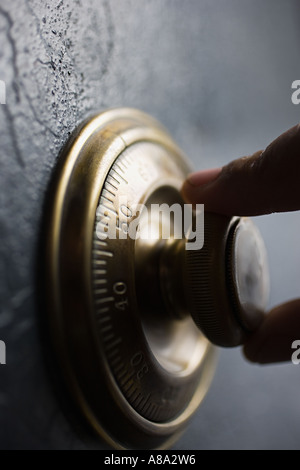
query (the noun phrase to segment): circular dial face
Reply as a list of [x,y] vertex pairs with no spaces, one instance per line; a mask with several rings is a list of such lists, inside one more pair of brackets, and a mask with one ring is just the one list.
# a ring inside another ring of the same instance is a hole
[[[46,290],[50,336],[65,385],[77,408],[95,430],[109,445],[119,448],[154,448],[167,447],[181,433],[203,398],[214,372],[215,350],[189,317],[176,318],[166,312],[160,282],[159,261],[163,247],[171,240],[161,240],[161,228],[165,222],[159,218],[147,218],[145,209],[153,204],[182,204],[179,190],[190,168],[178,147],[156,121],[139,111],[128,109],[116,109],[104,113],[83,124],[72,137],[61,158],[53,181],[52,198],[46,223],[49,235],[46,250]],[[136,236],[128,236],[133,226]]]
[[[177,203],[182,175],[172,154],[162,147],[150,142],[139,142],[126,149],[117,159],[108,172],[101,194],[97,210],[93,244],[92,272],[93,276],[93,291],[97,328],[107,361],[119,388],[130,405],[143,417],[154,422],[164,422],[174,419],[189,404],[199,385],[199,369],[209,344],[194,323],[191,317],[177,321],[162,312],[158,320],[156,311],[147,313],[143,311],[143,304],[138,297],[137,273],[143,251],[154,251],[161,242],[158,225],[155,220],[139,221],[138,204],[147,207],[148,200],[153,201],[153,192],[159,204],[166,203],[169,194],[169,205]],[[135,226],[140,233],[139,240],[131,239],[129,232],[136,218]],[[143,288],[143,292],[148,290],[149,296],[153,295],[153,284],[146,279]],[[165,196],[160,200],[160,193]]]

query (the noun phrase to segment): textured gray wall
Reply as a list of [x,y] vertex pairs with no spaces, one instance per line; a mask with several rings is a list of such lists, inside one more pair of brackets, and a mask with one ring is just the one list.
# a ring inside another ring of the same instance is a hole
[[[291,104],[291,82],[300,78],[299,53],[299,8],[297,0],[103,0],[50,1],[25,0],[0,1],[0,80],[5,80],[7,87],[7,104],[0,106],[1,147],[0,194],[0,339],[7,343],[7,366],[0,366],[0,448],[85,448],[98,447],[91,439],[79,437],[65,419],[52,391],[42,356],[36,304],[35,263],[37,242],[44,196],[59,150],[76,125],[89,114],[113,106],[133,106],[150,113],[162,121],[198,168],[219,165],[231,159],[264,147],[278,134],[298,121],[300,109]],[[215,380],[208,396],[185,435],[174,447],[183,449],[242,448],[300,448],[300,407],[298,402],[299,370],[291,365],[262,368],[246,364],[239,351],[222,351]],[[299,262],[299,214],[267,216],[259,221],[269,249],[273,288],[270,305],[298,294],[300,273]]]

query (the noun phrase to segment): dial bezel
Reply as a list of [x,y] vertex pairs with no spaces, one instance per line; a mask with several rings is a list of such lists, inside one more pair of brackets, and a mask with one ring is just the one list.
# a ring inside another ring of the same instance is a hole
[[125,150],[138,142],[152,142],[168,151],[182,174],[182,181],[191,168],[175,143],[158,123],[147,115],[137,110],[122,108],[107,111],[90,119],[76,130],[60,156],[50,192],[51,197],[48,209],[47,224],[46,269],[45,282],[50,336],[62,377],[70,395],[78,408],[92,427],[110,446],[118,448],[155,448],[168,447],[180,434],[204,397],[213,375],[215,366],[215,349],[208,344],[198,371],[199,385],[188,403],[175,418],[164,422],[154,422],[140,415],[128,402],[118,386],[107,361],[95,326],[95,315],[91,264],[96,212],[101,192],[108,174],[114,162]]

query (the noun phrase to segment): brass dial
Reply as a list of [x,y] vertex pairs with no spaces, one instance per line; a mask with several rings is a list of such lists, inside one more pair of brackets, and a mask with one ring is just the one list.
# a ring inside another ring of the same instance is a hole
[[[183,205],[180,188],[191,168],[180,150],[159,123],[140,111],[125,108],[107,111],[86,121],[73,135],[61,155],[52,184],[47,218],[46,265],[45,283],[50,337],[66,387],[76,406],[98,435],[115,448],[167,448],[183,431],[204,397],[214,373],[216,350],[207,338],[221,344],[216,333],[223,328],[221,299],[211,310],[220,323],[217,329],[209,329],[201,319],[201,304],[205,315],[205,293],[199,298],[202,287],[202,250],[187,253],[184,247],[185,240],[176,240],[172,237],[177,221],[173,220],[169,240],[160,236],[164,218],[147,218],[143,209],[136,215],[132,209],[139,204],[146,208],[154,204]],[[226,218],[220,240],[216,242],[218,260],[223,271],[223,256],[227,256],[227,270],[217,277],[220,289],[226,290],[223,300],[235,298],[235,302],[226,304],[225,315],[231,322],[225,333],[227,345],[240,344],[249,329],[248,318],[252,314],[240,293],[248,290],[242,285],[248,275],[234,275],[238,261],[243,236],[227,228],[237,226],[237,219]],[[261,318],[265,301],[259,289],[261,282],[260,274],[256,274],[254,291],[259,300],[255,302],[255,315]],[[133,238],[128,236],[129,223],[136,219],[140,233],[146,231],[151,236]],[[219,296],[210,283],[212,299]],[[227,242],[226,255],[222,251],[228,235],[231,249]],[[196,271],[190,257],[198,258]],[[207,270],[206,275],[213,275],[213,270]],[[235,330],[234,341],[230,335]]]

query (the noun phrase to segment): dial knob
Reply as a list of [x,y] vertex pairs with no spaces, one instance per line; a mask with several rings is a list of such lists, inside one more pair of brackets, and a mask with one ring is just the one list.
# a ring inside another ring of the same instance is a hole
[[[140,262],[138,289],[141,293],[141,297],[151,310],[155,308],[162,315],[167,314],[179,320],[191,316],[198,328],[213,344],[224,347],[233,347],[243,344],[249,334],[257,329],[263,319],[269,296],[269,273],[265,246],[257,227],[249,218],[229,217],[211,213],[205,213],[204,222],[204,243],[202,249],[187,249],[187,240],[170,239],[160,248],[161,253],[156,255],[153,246],[148,251],[148,255],[141,256],[139,252]],[[152,291],[150,300],[143,286],[154,285],[156,276],[160,276],[160,287],[164,305],[160,307],[159,294]],[[160,267],[149,269],[151,263]]]
[[269,288],[269,274],[265,246],[258,230],[252,221],[247,218],[231,218],[214,214],[205,214],[205,236],[204,247],[200,250],[186,250],[183,259],[183,283],[187,307],[196,324],[212,343],[226,347],[241,345],[247,337],[248,333],[253,332],[260,324],[263,319],[268,300]]

